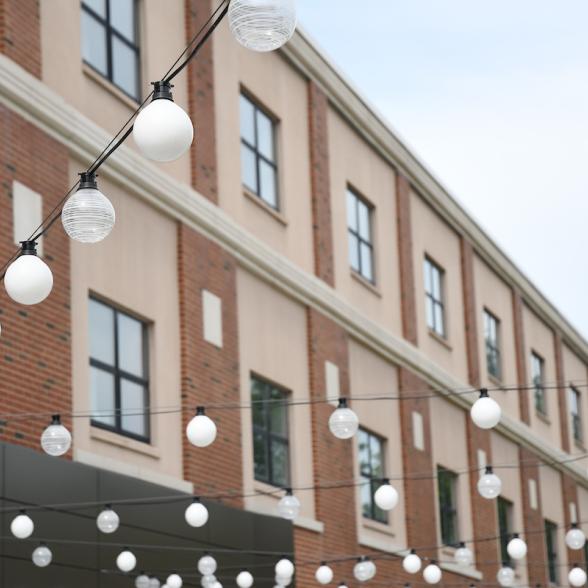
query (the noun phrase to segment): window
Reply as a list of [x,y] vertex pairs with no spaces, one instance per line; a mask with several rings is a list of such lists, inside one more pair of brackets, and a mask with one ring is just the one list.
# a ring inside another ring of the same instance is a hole
[[570,408],[572,423],[572,427],[574,440],[580,443],[583,441],[583,426],[581,414],[581,393],[576,388],[572,387],[570,389]]
[[138,101],[140,96],[140,78],[139,73],[140,55],[138,43],[137,8],[136,0],[82,0],[81,21],[82,57],[86,63],[133,99]]
[[534,389],[535,407],[537,412],[543,415],[547,414],[546,398],[544,384],[544,359],[534,352],[531,353],[531,370]]
[[288,413],[287,407],[288,393],[284,390],[257,377],[252,375],[251,384],[254,459],[254,469],[255,479],[275,486],[286,487],[290,485],[289,440]]
[[507,546],[512,536],[512,520],[513,504],[509,501],[499,496],[497,500],[498,520],[499,526],[500,546],[501,560],[504,564],[512,567],[512,560],[507,550]]
[[378,436],[371,433],[361,428],[358,435],[358,447],[360,476],[362,483],[360,487],[361,497],[362,513],[364,517],[370,519],[384,523],[388,523],[387,513],[379,508],[376,504],[374,498],[374,493],[380,485],[382,480],[385,476],[384,459],[384,440]]
[[549,579],[550,583],[557,584],[558,580],[557,545],[557,525],[551,521],[545,520],[545,534],[547,557]]
[[133,317],[95,299],[89,299],[89,331],[91,386],[92,424],[143,441],[149,441],[149,419],[145,409],[149,406],[148,351],[147,325]]
[[271,207],[277,210],[279,208],[278,195],[276,146],[276,122],[247,96],[241,93],[240,98],[241,169],[242,181],[244,186]]
[[438,465],[437,471],[438,491],[439,506],[441,526],[441,539],[444,545],[453,546],[459,543],[458,535],[457,490],[457,475],[454,473]]
[[426,256],[424,264],[424,277],[426,300],[426,314],[427,324],[430,330],[442,337],[446,337],[443,294],[443,287],[444,271],[434,262]]
[[355,192],[349,188],[347,190],[347,212],[349,247],[349,260],[352,269],[370,282],[374,282],[373,260],[372,223],[372,218],[373,208]]
[[501,362],[499,336],[499,330],[500,322],[489,310],[484,310],[484,333],[486,353],[487,367],[488,374],[498,379],[501,379]]

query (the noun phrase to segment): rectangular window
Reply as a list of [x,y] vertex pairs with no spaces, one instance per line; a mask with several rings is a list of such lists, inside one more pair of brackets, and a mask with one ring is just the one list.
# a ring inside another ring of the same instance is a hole
[[500,541],[501,562],[512,567],[512,562],[507,550],[507,546],[512,536],[512,527],[513,505],[511,502],[501,497],[498,497],[497,502],[498,517]]
[[375,281],[374,277],[372,223],[373,208],[353,190],[349,188],[347,190],[347,219],[348,229],[349,259],[351,268],[367,280],[373,283]]
[[241,168],[243,186],[273,208],[279,210],[277,161],[276,150],[276,122],[246,95],[240,94],[240,101]]
[[444,545],[453,546],[459,544],[458,531],[457,491],[457,474],[438,465],[437,472],[439,509],[441,526],[441,539]]
[[557,540],[557,525],[551,521],[545,520],[545,534],[547,557],[549,580],[551,584],[557,584],[559,575],[558,573]]
[[531,354],[531,371],[534,390],[535,405],[536,411],[543,415],[547,415],[547,409],[545,389],[544,384],[545,380],[544,375],[544,359],[533,351]]
[[444,270],[429,258],[425,256],[424,267],[424,275],[426,311],[427,324],[430,330],[442,337],[446,337],[444,302]]
[[89,301],[89,327],[92,424],[145,442],[149,442],[149,417],[147,410],[149,403],[148,350],[147,324],[133,317],[91,297]]
[[364,517],[387,524],[388,520],[387,513],[379,508],[374,501],[374,493],[380,485],[382,480],[385,476],[384,440],[380,437],[369,432],[361,428],[358,434],[358,448],[360,477],[362,483],[360,487],[361,497],[362,513]]
[[137,0],[82,0],[81,23],[82,55],[85,62],[130,97],[137,101],[140,97],[140,55],[138,37],[138,19]]
[[583,442],[583,426],[581,414],[581,409],[582,405],[581,400],[581,395],[580,391],[571,386],[569,395],[570,399],[570,408],[574,440],[580,443]]
[[499,334],[500,320],[487,310],[484,310],[484,332],[487,366],[488,374],[498,379],[501,379],[501,360]]
[[286,487],[290,485],[289,432],[288,419],[288,392],[255,376],[251,376],[251,390],[255,479],[279,487]]

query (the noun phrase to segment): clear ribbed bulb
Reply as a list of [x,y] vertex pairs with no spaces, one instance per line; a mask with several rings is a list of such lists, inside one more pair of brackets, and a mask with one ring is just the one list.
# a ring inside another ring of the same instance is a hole
[[70,238],[83,243],[95,243],[104,239],[111,231],[115,223],[115,211],[110,201],[98,190],[94,188],[82,188],[74,193],[67,201],[63,208],[61,217],[64,229]]
[[98,516],[96,521],[98,529],[103,533],[109,534],[115,532],[118,528],[120,523],[120,519],[118,515],[115,511],[108,507],[101,511]]
[[288,493],[283,497],[281,498],[278,504],[278,514],[283,518],[289,520],[294,520],[298,516],[300,509],[300,502],[297,497],[291,494],[292,493]]
[[66,427],[62,425],[57,415],[53,418],[53,422],[43,431],[41,438],[41,445],[43,449],[48,455],[57,457],[65,454],[71,446],[72,438],[70,433]]

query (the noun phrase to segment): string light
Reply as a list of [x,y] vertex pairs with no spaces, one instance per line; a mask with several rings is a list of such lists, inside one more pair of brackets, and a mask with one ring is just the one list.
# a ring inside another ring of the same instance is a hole
[[137,561],[135,556],[128,548],[124,548],[124,550],[117,555],[116,564],[120,571],[127,573],[133,570],[136,566]]
[[275,566],[275,574],[278,576],[288,578],[293,576],[295,571],[295,566],[290,560],[286,558],[281,558]]
[[324,585],[331,583],[333,579],[334,575],[333,570],[328,566],[326,562],[322,562],[320,566],[317,569],[315,573],[315,578],[318,583]]
[[442,572],[436,561],[432,560],[430,564],[426,566],[423,572],[423,578],[427,584],[436,584],[440,582],[442,578]]
[[480,391],[480,396],[472,406],[470,410],[470,414],[473,421],[477,426],[483,429],[490,429],[494,427],[499,423],[501,416],[501,409],[498,403],[493,399],[489,397],[487,388]]
[[374,500],[379,508],[385,511],[389,511],[395,508],[399,501],[399,496],[398,492],[390,483],[390,479],[384,479],[382,485],[378,487],[374,494]]
[[139,576],[135,579],[135,588],[150,588],[150,580],[148,576],[143,573],[145,572],[141,572]]
[[502,483],[499,477],[493,473],[493,469],[491,466],[487,466],[485,470],[485,474],[478,479],[477,487],[479,494],[486,499],[494,499],[499,496],[502,488]]
[[97,517],[96,522],[98,528],[102,533],[109,534],[114,533],[119,527],[120,523],[120,519],[117,513],[112,509],[110,505],[106,505],[106,507],[101,511]]
[[498,583],[504,588],[508,588],[512,587],[515,581],[515,572],[510,566],[504,565],[498,570],[496,578]]
[[217,433],[217,428],[214,422],[205,413],[204,407],[197,407],[196,414],[187,425],[186,432],[188,439],[192,445],[202,448],[209,446],[215,441]]
[[363,555],[354,566],[353,570],[353,574],[356,579],[361,582],[365,582],[371,579],[375,576],[376,572],[376,567],[374,563],[370,559]]
[[50,549],[42,542],[32,553],[32,560],[35,566],[43,568],[49,566],[52,560],[52,553]]
[[16,516],[12,521],[10,527],[12,533],[16,538],[21,539],[25,539],[31,536],[34,531],[34,524],[31,518],[27,515],[25,510],[21,510],[19,515]]
[[193,527],[202,527],[207,523],[209,516],[208,510],[200,501],[199,497],[194,497],[192,503],[185,509],[185,519],[188,524]]
[[583,548],[586,542],[586,537],[583,531],[578,528],[578,524],[574,522],[571,526],[571,529],[566,533],[565,537],[565,541],[568,548],[572,550],[578,550]]
[[415,550],[411,549],[410,553],[403,558],[402,564],[403,568],[407,573],[411,574],[415,574],[419,572],[421,568],[422,564],[421,558],[417,555]]
[[468,567],[472,564],[473,560],[473,552],[466,546],[464,542],[461,542],[455,552],[454,555],[455,562],[461,567]]
[[204,575],[201,580],[201,584],[202,588],[213,588],[214,586],[217,582],[217,578],[213,575]]
[[216,572],[217,568],[217,562],[210,554],[206,554],[199,559],[197,566],[199,573],[203,575],[203,576],[212,575]]
[[160,588],[161,586],[161,584],[158,578],[151,576],[149,578],[149,588]]
[[166,584],[168,588],[182,588],[183,582],[183,581],[180,575],[174,573],[170,575],[169,575],[166,581]]
[[237,575],[236,580],[237,585],[241,588],[251,588],[254,581],[253,577],[249,571],[243,570]]
[[277,506],[278,514],[283,518],[287,520],[292,520],[296,519],[299,513],[301,505],[297,497],[293,495],[292,489],[289,488],[285,490],[285,494],[279,501]]
[[586,584],[587,578],[586,572],[575,564],[574,564],[568,575],[568,580],[571,586],[575,588],[580,588]]
[[66,427],[61,424],[60,415],[53,415],[51,424],[43,431],[41,438],[41,445],[44,451],[49,455],[57,457],[65,454],[70,449],[72,440],[71,434]]
[[527,554],[527,544],[520,538],[518,534],[514,534],[512,538],[507,545],[507,551],[510,557],[515,560],[520,560],[524,558]]
[[18,258],[9,265],[4,276],[4,283],[6,291],[10,298],[16,302],[25,305],[35,305],[46,299],[51,292],[53,285],[53,276],[49,267],[37,254],[37,243],[33,241],[22,241],[20,254]]
[[343,440],[352,438],[357,432],[359,425],[359,420],[356,414],[348,407],[346,398],[340,398],[338,402],[338,406],[329,418],[328,426],[332,434],[339,439]]

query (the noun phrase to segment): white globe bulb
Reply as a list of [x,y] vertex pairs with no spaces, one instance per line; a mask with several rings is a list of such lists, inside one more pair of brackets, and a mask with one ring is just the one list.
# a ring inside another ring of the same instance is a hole
[[295,569],[294,564],[289,560],[285,558],[281,558],[275,566],[275,571],[276,575],[283,577],[290,577],[294,575]]
[[377,570],[376,565],[372,560],[368,560],[368,570],[369,575],[368,579],[370,580],[374,578],[376,574]]
[[473,421],[478,427],[485,429],[490,429],[494,427],[499,423],[501,416],[501,409],[498,403],[493,399],[489,397],[487,391],[483,390],[481,393],[480,397],[472,406],[470,410],[470,414]]
[[149,577],[144,574],[140,574],[135,580],[135,588],[150,588],[150,581]]
[[216,572],[217,566],[217,562],[213,557],[207,554],[199,559],[198,564],[198,572],[204,576],[208,575],[212,575]]
[[340,439],[349,439],[355,435],[359,426],[359,420],[357,416],[352,410],[347,407],[347,403],[345,399],[340,399],[338,407],[336,409],[331,415],[329,419],[329,429],[334,436]]
[[389,511],[397,506],[399,499],[399,495],[396,489],[388,483],[384,483],[375,491],[374,498],[377,506],[384,511]]
[[504,588],[509,588],[514,585],[515,577],[515,572],[511,567],[505,566],[501,567],[497,573],[497,580],[500,585]]
[[570,571],[568,575],[568,580],[571,586],[575,588],[579,588],[585,585],[587,580],[587,576],[585,571],[579,567],[575,565]]
[[407,573],[414,574],[418,573],[420,571],[422,564],[421,558],[412,551],[408,555],[404,557],[402,562],[403,568]]
[[338,585],[338,588],[348,588],[346,584],[342,582]]
[[292,495],[291,491],[287,491],[286,495],[279,500],[277,508],[279,515],[283,518],[289,520],[294,520],[298,516],[300,509],[300,502],[296,496]]
[[[141,152],[149,159],[160,162],[168,162],[176,160],[188,150],[194,138],[194,130],[190,118],[183,109],[173,102],[168,87],[168,94],[164,92],[166,97],[154,98],[152,102],[140,111],[134,123],[133,132],[134,139]],[[158,90],[156,84],[156,95]]]
[[583,548],[586,542],[586,537],[583,531],[574,525],[566,534],[565,539],[566,544],[569,549],[574,550],[578,550]]
[[510,557],[515,560],[519,560],[524,558],[527,553],[527,545],[524,540],[515,535],[509,542],[507,545],[507,551]]
[[121,571],[126,573],[131,571],[135,568],[137,561],[135,556],[132,552],[127,549],[125,549],[117,556],[116,563],[117,566]]
[[38,567],[46,567],[51,564],[52,558],[52,552],[47,546],[42,544],[35,549],[32,554],[32,560],[34,564]]
[[326,563],[322,563],[316,571],[315,576],[316,581],[320,584],[325,585],[331,583],[333,579],[334,575],[333,571]]
[[222,584],[217,580],[213,585],[212,588],[223,588]]
[[442,573],[440,567],[436,563],[432,562],[432,563],[426,566],[423,572],[423,577],[426,583],[431,584],[436,584],[440,582],[442,577]]
[[101,511],[97,517],[96,523],[99,530],[103,533],[108,534],[113,533],[119,528],[120,520],[118,514],[113,510],[109,507],[107,507]]
[[51,270],[46,263],[35,254],[23,254],[10,264],[5,274],[4,279],[5,289],[12,300],[24,305],[32,305],[40,303],[48,297],[51,292],[53,285],[53,278]]
[[473,560],[473,554],[471,550],[462,542],[459,547],[454,554],[454,558],[457,564],[461,567],[468,567],[472,564]]
[[62,456],[70,449],[72,440],[71,435],[67,428],[62,425],[60,421],[59,415],[54,415],[52,423],[43,431],[41,438],[41,445],[43,449],[48,455],[55,456]]
[[196,498],[193,503],[188,506],[185,512],[185,519],[188,524],[193,527],[201,527],[207,523],[209,516],[207,508],[201,503]]
[[279,586],[283,588],[287,587],[288,586],[292,583],[292,576],[284,576],[276,575],[275,578],[275,583]]
[[201,584],[202,588],[213,588],[214,584],[218,581],[214,575],[204,575],[201,580]]
[[150,577],[149,584],[149,588],[159,588],[161,587],[161,583],[160,582],[157,578],[153,577]]
[[204,414],[204,408],[198,407],[196,416],[191,419],[186,428],[186,433],[189,440],[192,445],[203,448],[208,446],[213,443],[216,438],[217,432],[217,428],[213,420]]
[[246,571],[241,571],[237,576],[236,581],[239,588],[250,588],[253,584],[253,577],[250,572]]
[[228,16],[230,29],[237,41],[246,48],[262,52],[272,51],[284,45],[292,36],[295,30],[297,21],[295,0],[231,0]]
[[502,488],[502,484],[500,478],[492,472],[492,468],[487,468],[485,474],[481,476],[477,484],[478,491],[481,496],[487,499],[493,499],[499,496]]
[[372,577],[372,571],[371,562],[366,558],[361,558],[354,566],[353,570],[353,574],[356,579],[361,582],[364,582],[368,580]]
[[115,224],[116,217],[114,208],[110,201],[96,188],[79,188],[68,200],[63,207],[61,218],[64,229],[71,239],[84,243],[96,243],[101,241],[109,235]]
[[18,515],[12,520],[10,528],[12,533],[16,538],[21,539],[25,539],[31,536],[34,530],[34,524],[31,518],[26,514],[26,513],[22,512]]
[[182,588],[183,582],[182,578],[177,574],[172,574],[167,578],[166,583],[168,588]]

